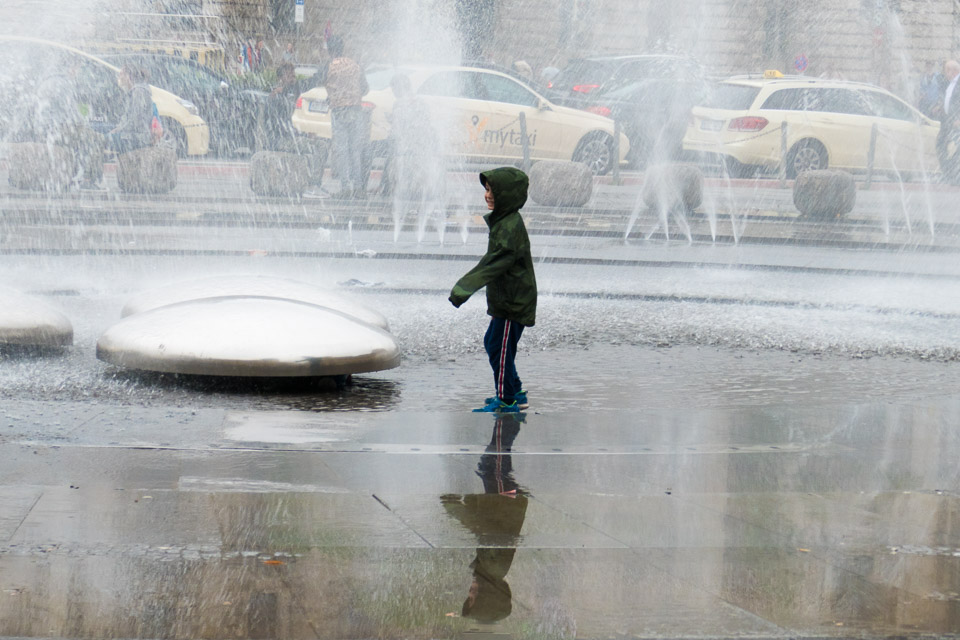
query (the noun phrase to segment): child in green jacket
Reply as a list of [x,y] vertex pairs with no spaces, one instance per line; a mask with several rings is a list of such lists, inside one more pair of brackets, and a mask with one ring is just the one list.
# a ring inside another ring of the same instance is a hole
[[488,249],[481,261],[455,284],[448,298],[456,308],[482,287],[486,287],[487,312],[492,317],[483,342],[494,374],[495,392],[477,412],[517,412],[528,407],[528,402],[515,366],[517,345],[525,327],[534,326],[537,300],[537,290],[529,239],[520,211],[527,199],[528,177],[524,172],[512,167],[503,167],[480,173],[480,182],[486,188],[485,201],[490,212],[483,217],[489,228]]

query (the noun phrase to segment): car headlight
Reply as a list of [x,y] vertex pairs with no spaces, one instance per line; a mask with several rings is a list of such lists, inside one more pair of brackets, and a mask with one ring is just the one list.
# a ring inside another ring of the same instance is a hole
[[198,109],[195,104],[188,100],[182,99],[178,99],[178,103],[184,108],[192,115],[197,116],[199,115]]

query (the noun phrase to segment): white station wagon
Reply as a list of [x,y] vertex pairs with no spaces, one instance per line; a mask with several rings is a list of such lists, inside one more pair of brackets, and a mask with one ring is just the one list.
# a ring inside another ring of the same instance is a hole
[[873,125],[877,127],[874,161],[875,170],[899,174],[937,172],[936,139],[940,125],[886,90],[869,84],[801,77],[784,77],[769,72],[763,77],[734,77],[717,84],[704,102],[693,110],[683,143],[684,152],[703,157],[712,157],[725,165],[732,177],[747,177],[759,171],[779,170],[782,156],[781,123],[787,123],[786,172],[790,178],[805,170],[835,168],[858,172],[866,170]]

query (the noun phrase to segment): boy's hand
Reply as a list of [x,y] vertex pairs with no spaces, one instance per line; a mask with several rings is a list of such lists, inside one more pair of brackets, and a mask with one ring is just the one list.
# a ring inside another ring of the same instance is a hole
[[458,308],[470,298],[470,294],[460,287],[455,285],[452,290],[448,299],[454,307]]

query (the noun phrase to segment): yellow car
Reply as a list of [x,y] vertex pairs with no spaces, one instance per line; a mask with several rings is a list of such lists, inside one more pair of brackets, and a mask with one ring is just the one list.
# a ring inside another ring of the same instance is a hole
[[[62,44],[31,38],[11,36],[0,36],[0,59],[5,61],[0,73],[0,129],[8,129],[9,122],[15,122],[24,100],[38,84],[53,73],[57,67],[68,64],[70,59],[79,59],[81,63],[77,76],[78,101],[88,109],[87,119],[95,129],[108,129],[120,119],[125,103],[125,93],[119,84],[119,68],[99,58]],[[152,96],[167,136],[176,143],[179,155],[206,155],[209,147],[209,129],[192,103],[164,90],[151,86]]]
[[[761,171],[778,171],[785,148],[786,174],[792,178],[804,170],[834,168],[860,172],[867,169],[872,133],[875,125],[874,166],[876,170],[900,175],[937,171],[936,140],[940,125],[886,90],[869,84],[804,77],[785,77],[776,72],[768,72],[761,76],[734,77],[717,84],[702,104],[694,108],[683,142],[685,154],[719,160],[733,177],[747,177]],[[781,143],[781,124],[786,122],[786,144]]]
[[[523,139],[520,128],[519,113],[525,114],[531,160],[558,159],[584,162],[597,174],[604,174],[613,167],[614,122],[605,117],[553,104],[510,75],[493,69],[470,67],[439,67],[379,68],[367,74],[370,90],[364,98],[364,106],[371,114],[371,141],[375,144],[388,138],[390,131],[390,113],[395,99],[389,84],[393,76],[401,72],[410,78],[412,88],[445,126],[451,154],[471,161],[512,162],[522,159]],[[323,138],[331,138],[331,123],[325,88],[318,87],[301,94],[293,115],[294,127],[304,133]],[[623,163],[629,148],[628,139],[620,134],[619,162]]]

